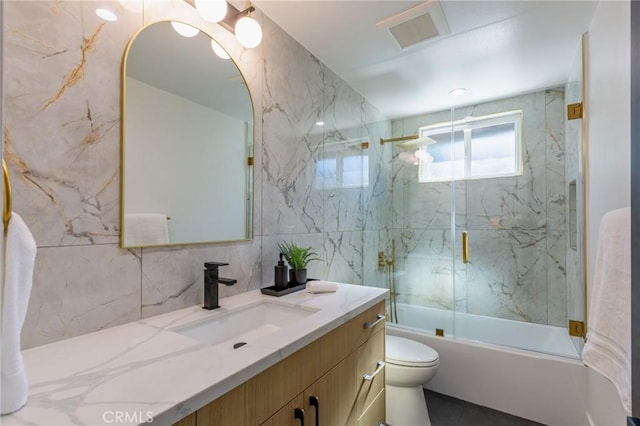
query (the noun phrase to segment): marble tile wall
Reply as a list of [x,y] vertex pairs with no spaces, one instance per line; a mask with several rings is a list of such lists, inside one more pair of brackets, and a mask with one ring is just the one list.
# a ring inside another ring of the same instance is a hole
[[[415,134],[420,126],[456,119],[522,109],[524,114],[523,125],[524,171],[522,176],[427,184],[417,182],[417,167],[402,162],[394,152],[393,179],[393,225],[395,238],[399,243],[398,301],[510,319],[565,326],[567,317],[566,250],[567,243],[565,157],[564,134],[564,89],[558,88],[456,109],[393,121],[393,136]],[[470,262],[464,265],[461,260],[461,230],[468,230]],[[451,210],[455,210],[455,236],[451,235]]]
[[[4,3],[3,105],[4,119],[4,153],[14,185],[14,209],[30,227],[38,245],[33,288],[23,335],[24,349],[202,302],[202,263],[208,260],[229,261],[221,274],[238,279],[238,285],[221,288],[221,297],[269,285],[277,255],[276,243],[284,239],[312,245],[326,261],[310,265],[310,276],[383,286],[384,277],[375,268],[377,245],[387,242],[385,204],[391,195],[391,163],[382,161],[386,148],[377,143],[378,138],[390,136],[390,124],[377,110],[299,44],[258,11],[255,15],[261,22],[264,34],[262,45],[249,51],[241,48],[230,33],[215,24],[205,23],[182,1],[131,1],[126,2],[104,1],[17,1]],[[247,80],[255,106],[255,232],[252,241],[124,250],[119,247],[121,62],[128,40],[145,24],[178,17],[183,21],[199,26],[215,38],[235,59]],[[315,161],[322,155],[325,141],[341,141],[354,138],[368,139],[369,183],[355,188],[324,188],[315,184]],[[93,11],[103,3],[115,8],[120,20],[104,22]],[[322,127],[314,125],[319,119],[327,123]]]

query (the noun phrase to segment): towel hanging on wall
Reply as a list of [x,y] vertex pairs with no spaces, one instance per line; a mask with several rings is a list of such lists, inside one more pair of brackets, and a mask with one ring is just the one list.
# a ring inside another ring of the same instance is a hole
[[589,324],[586,343],[582,355],[584,363],[610,380],[615,384],[626,412],[631,413],[631,334],[630,330],[631,318],[630,314],[631,310],[630,298],[631,294],[631,274],[630,207],[607,212],[603,217],[600,224],[597,250],[589,309]]
[[148,246],[169,244],[168,218],[166,214],[148,213],[143,214],[125,214],[125,220],[124,239],[126,247],[133,246]]
[[32,285],[33,273],[36,251],[36,243],[31,233],[21,217],[14,212],[8,223],[4,249],[5,257],[4,282],[2,303],[1,378],[1,414],[7,414],[18,410],[26,403],[28,392],[28,383],[20,348],[21,331],[26,315]]

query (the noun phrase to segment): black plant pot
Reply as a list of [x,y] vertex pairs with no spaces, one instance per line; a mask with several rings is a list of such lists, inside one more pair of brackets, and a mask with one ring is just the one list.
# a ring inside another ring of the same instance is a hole
[[294,270],[295,278],[295,282],[298,284],[305,284],[307,281],[307,270],[306,268],[304,269]]

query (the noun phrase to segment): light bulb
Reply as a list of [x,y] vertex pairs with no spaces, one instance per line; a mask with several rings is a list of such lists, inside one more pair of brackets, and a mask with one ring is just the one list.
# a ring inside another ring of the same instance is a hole
[[238,42],[243,46],[247,48],[254,48],[260,44],[262,37],[262,31],[258,22],[249,16],[245,16],[237,21],[235,28],[235,32]]
[[211,47],[213,51],[216,55],[222,59],[230,59],[230,56],[216,41],[212,39],[211,42]]
[[226,16],[227,10],[227,5],[226,0],[195,0],[195,6],[198,12],[203,19],[210,22],[218,22],[222,20]]
[[194,27],[193,26],[178,22],[172,21],[171,24],[176,32],[182,36],[185,37],[192,37],[196,36],[199,32],[199,29]]

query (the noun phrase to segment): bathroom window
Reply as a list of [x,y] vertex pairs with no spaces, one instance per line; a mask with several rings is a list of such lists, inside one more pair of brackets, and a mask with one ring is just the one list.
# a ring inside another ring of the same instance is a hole
[[462,120],[423,127],[418,130],[421,138],[427,137],[434,142],[420,147],[415,153],[419,167],[419,182],[433,182],[455,180],[487,178],[522,175],[521,131],[522,121],[522,110],[486,116],[466,118]]
[[340,142],[330,142],[325,144],[323,151],[319,156],[315,163],[315,188],[361,187],[368,186],[369,174],[369,161],[368,152],[362,148],[362,141],[355,143],[342,141]]

